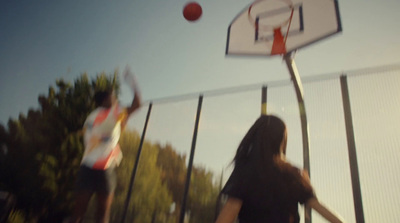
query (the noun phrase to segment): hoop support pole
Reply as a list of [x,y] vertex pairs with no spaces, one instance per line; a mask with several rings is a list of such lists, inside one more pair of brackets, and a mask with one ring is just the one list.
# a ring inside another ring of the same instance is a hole
[[[302,133],[303,151],[303,167],[308,173],[311,178],[310,167],[310,163],[309,140],[309,131],[304,100],[303,89],[301,81],[295,62],[293,58],[293,53],[289,53],[284,55],[284,59],[288,68],[294,87],[297,98],[299,109],[301,124]],[[311,208],[306,206],[305,209],[305,223],[311,223]]]

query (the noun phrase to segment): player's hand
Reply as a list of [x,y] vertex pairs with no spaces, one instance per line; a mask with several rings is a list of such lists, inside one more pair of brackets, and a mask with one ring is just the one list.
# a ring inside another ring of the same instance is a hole
[[132,91],[136,94],[139,94],[140,91],[139,90],[135,76],[131,71],[130,67],[128,65],[125,67],[124,74],[123,72],[124,79],[130,87]]

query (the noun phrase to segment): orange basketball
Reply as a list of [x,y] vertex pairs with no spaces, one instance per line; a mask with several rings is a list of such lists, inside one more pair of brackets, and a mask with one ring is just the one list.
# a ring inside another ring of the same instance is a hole
[[183,15],[185,19],[192,22],[197,20],[201,17],[202,13],[202,9],[200,5],[196,2],[190,2],[186,4],[183,9]]

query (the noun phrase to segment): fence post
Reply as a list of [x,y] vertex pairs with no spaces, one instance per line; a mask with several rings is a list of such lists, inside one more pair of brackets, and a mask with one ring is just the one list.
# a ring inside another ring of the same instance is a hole
[[152,103],[150,102],[148,109],[148,111],[141,138],[137,154],[136,159],[132,173],[130,180],[129,188],[128,189],[128,193],[126,198],[122,216],[121,223],[125,223],[125,221],[127,213],[133,188],[133,186],[137,170],[140,157],[144,141],[148,123],[150,116],[152,107]]
[[203,98],[203,94],[199,96],[198,106],[195,124],[193,136],[189,162],[188,167],[186,180],[184,194],[182,203],[181,208],[179,223],[183,223],[184,221],[185,214],[186,210],[186,205],[187,197],[189,189],[191,176],[192,169],[194,156],[196,143],[198,129],[200,116]]
[[354,206],[355,210],[356,220],[357,223],[365,223],[363,210],[361,189],[359,175],[357,156],[356,149],[354,133],[352,117],[349,92],[347,81],[347,76],[343,75],[340,78],[341,87],[343,104],[345,124],[346,128],[346,133],[347,139],[350,168],[352,185]]
[[267,113],[267,86],[263,86],[262,88],[261,103],[261,113],[262,115],[266,115]]

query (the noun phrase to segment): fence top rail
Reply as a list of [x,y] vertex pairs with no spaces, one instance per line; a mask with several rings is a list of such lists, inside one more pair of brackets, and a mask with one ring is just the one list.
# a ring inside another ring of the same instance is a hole
[[[289,79],[275,81],[263,82],[252,84],[236,86],[224,88],[203,91],[171,96],[152,99],[147,100],[143,102],[144,105],[152,103],[153,104],[159,104],[177,102],[196,99],[200,96],[209,97],[219,96],[229,94],[241,93],[243,92],[256,90],[261,88],[265,86],[269,88],[287,86],[291,84],[291,80]],[[302,78],[302,83],[310,83],[315,82],[335,79],[341,76],[360,76],[386,72],[400,70],[400,63],[396,64],[393,64],[381,66],[358,69],[345,71],[328,73],[303,77]]]

